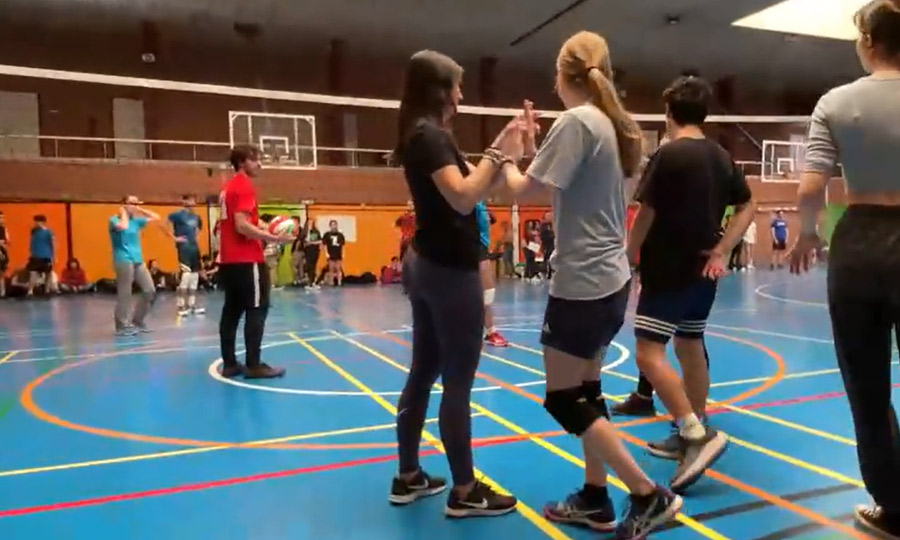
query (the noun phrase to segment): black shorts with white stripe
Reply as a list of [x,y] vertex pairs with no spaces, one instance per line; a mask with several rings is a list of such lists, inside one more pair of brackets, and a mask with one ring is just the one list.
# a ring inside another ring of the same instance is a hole
[[222,263],[219,268],[218,277],[224,291],[226,304],[234,303],[245,309],[268,308],[270,295],[270,278],[265,263]]
[[705,331],[707,322],[716,294],[716,281],[701,279],[686,287],[668,291],[655,291],[642,288],[637,307],[635,322],[635,334],[637,338],[666,344],[673,336],[686,339],[702,339]]

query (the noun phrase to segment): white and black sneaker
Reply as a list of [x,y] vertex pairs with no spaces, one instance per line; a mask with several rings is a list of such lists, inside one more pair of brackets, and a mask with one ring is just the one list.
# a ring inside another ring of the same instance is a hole
[[459,497],[455,490],[451,490],[445,509],[445,515],[454,518],[477,517],[490,517],[508,514],[516,509],[518,502],[515,497],[497,493],[489,486],[481,482],[477,482],[464,499]]
[[408,480],[404,480],[398,476],[393,479],[391,489],[389,496],[389,503],[396,505],[407,505],[421,498],[435,495],[444,491],[447,486],[445,479],[438,477],[432,477],[420,469],[412,479]]
[[678,465],[670,484],[671,489],[677,493],[681,493],[700,479],[706,470],[714,464],[725,451],[728,443],[727,437],[723,433],[711,428],[706,428],[706,433],[704,437],[694,441],[679,437],[682,447],[678,457]]
[[858,525],[880,538],[887,540],[900,540],[900,515],[896,516],[892,519],[887,515],[882,507],[877,505],[857,505],[854,510],[854,519]]

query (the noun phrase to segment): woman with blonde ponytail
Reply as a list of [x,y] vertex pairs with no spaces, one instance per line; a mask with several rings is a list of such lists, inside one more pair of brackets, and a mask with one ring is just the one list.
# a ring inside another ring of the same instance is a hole
[[[554,269],[541,337],[546,377],[545,409],[568,432],[581,439],[586,461],[585,485],[564,500],[548,504],[543,511],[549,520],[588,527],[598,531],[614,531],[620,540],[641,538],[674,517],[682,506],[682,498],[652,481],[639,467],[624,446],[610,422],[599,379],[603,356],[623,324],[632,279],[625,248],[625,178],[637,172],[641,158],[640,128],[623,107],[614,89],[608,45],[601,36],[583,31],[565,42],[557,60],[557,92],[566,109],[554,123],[525,175],[512,163],[506,163],[503,169],[509,190],[515,194],[541,190],[550,191],[553,202],[553,223],[558,242],[550,264]],[[630,492],[630,504],[618,526],[606,483],[607,466],[626,484]],[[526,123],[531,124],[534,116],[526,110]]]

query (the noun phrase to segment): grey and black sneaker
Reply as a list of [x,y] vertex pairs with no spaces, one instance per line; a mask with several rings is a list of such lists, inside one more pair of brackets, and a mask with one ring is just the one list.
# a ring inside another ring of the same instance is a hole
[[[679,460],[681,448],[684,448],[677,424],[676,422],[671,422],[672,432],[669,437],[661,441],[656,441],[648,443],[648,452],[653,456],[669,460]],[[708,420],[704,418],[702,421],[705,427],[708,429]]]
[[613,532],[616,527],[616,518],[613,504],[607,495],[603,501],[591,501],[586,491],[582,489],[566,497],[565,501],[552,502],[544,507],[544,515],[549,521],[584,526],[599,532]]
[[682,440],[677,429],[671,433],[669,437],[661,441],[653,441],[648,443],[648,452],[652,455],[659,458],[670,460],[677,460],[682,446]]
[[682,447],[679,453],[678,465],[670,484],[671,489],[677,493],[682,492],[696,482],[710,466],[714,464],[727,448],[728,441],[725,435],[712,428],[707,428],[705,436],[699,440],[693,441],[679,437]]
[[626,400],[612,407],[611,411],[613,415],[620,416],[645,417],[651,417],[656,416],[657,412],[655,408],[653,399],[642,396],[636,393],[631,393]]
[[643,540],[650,532],[671,520],[679,512],[683,505],[681,497],[658,485],[656,489],[651,495],[642,497],[633,495],[628,498],[628,505],[616,530],[615,540]]
[[134,327],[128,326],[126,327],[118,328],[114,334],[118,337],[132,337],[138,335],[138,331]]
[[408,480],[404,480],[398,476],[393,479],[391,489],[389,496],[389,502],[394,505],[407,505],[421,498],[436,495],[444,491],[447,487],[446,480],[439,477],[432,477],[420,469],[412,479]]
[[854,519],[858,525],[879,537],[888,540],[900,540],[900,515],[896,516],[892,519],[887,515],[882,507],[877,505],[859,505],[854,508]]
[[519,501],[514,497],[497,493],[489,486],[481,482],[477,482],[465,498],[460,498],[455,490],[451,490],[445,509],[445,515],[454,518],[477,517],[492,517],[507,514],[515,510]]

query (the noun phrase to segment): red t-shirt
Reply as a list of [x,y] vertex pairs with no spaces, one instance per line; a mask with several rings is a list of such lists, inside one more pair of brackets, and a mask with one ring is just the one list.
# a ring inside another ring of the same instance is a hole
[[247,213],[251,224],[257,225],[259,221],[255,189],[250,179],[242,172],[238,172],[232,179],[226,182],[219,198],[220,208],[220,260],[221,264],[240,263],[264,263],[262,241],[248,238],[236,231],[235,213]]
[[401,242],[407,242],[412,240],[415,235],[416,227],[415,216],[410,211],[397,219],[396,224],[401,230]]

